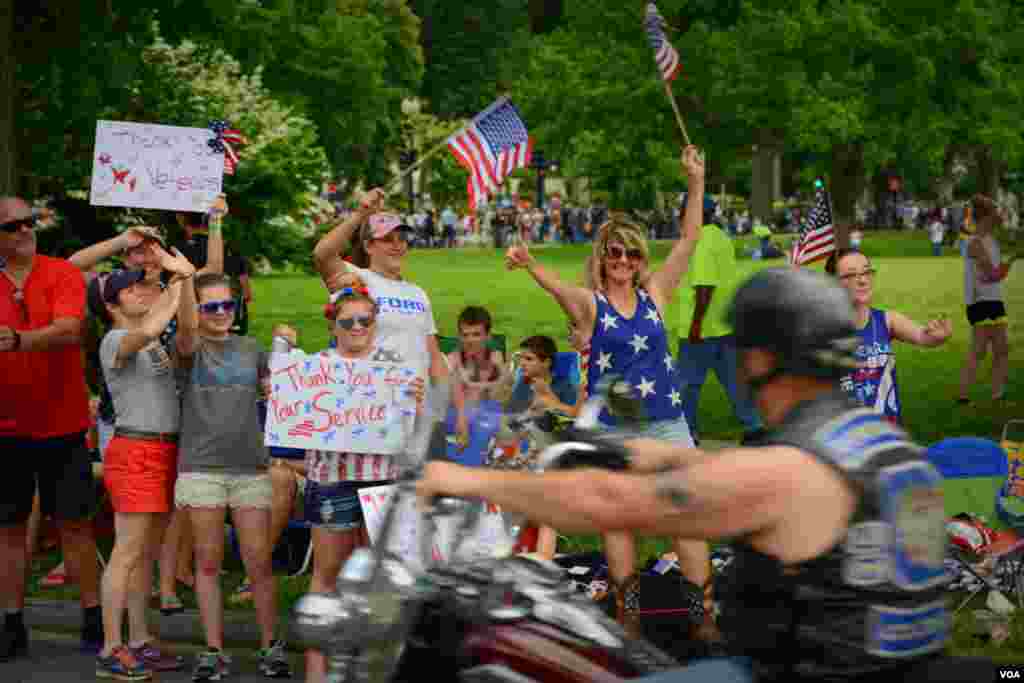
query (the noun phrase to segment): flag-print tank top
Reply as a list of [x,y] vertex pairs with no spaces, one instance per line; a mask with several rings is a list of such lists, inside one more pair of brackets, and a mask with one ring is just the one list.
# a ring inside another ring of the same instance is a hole
[[871,309],[869,320],[859,333],[860,341],[856,354],[859,365],[858,369],[843,378],[841,384],[844,391],[864,406],[884,416],[894,423],[900,423],[901,411],[896,373],[896,360],[884,310]]
[[[651,297],[642,287],[636,291],[638,298],[637,307],[633,316],[627,319],[614,308],[603,294],[595,293],[597,316],[590,344],[589,365],[587,376],[588,390],[593,393],[602,377],[612,374],[622,377],[632,386],[637,397],[643,400],[647,418],[652,421],[683,420],[682,395],[672,356],[669,351],[666,331],[662,318]],[[609,426],[614,425],[614,420],[606,411],[602,411],[600,421]]]

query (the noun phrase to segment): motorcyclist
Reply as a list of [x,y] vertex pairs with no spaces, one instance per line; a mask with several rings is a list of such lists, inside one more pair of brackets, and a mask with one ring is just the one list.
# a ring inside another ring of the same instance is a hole
[[864,681],[895,673],[900,680],[979,681],[995,676],[992,662],[944,657],[951,621],[946,608],[945,525],[941,476],[922,456],[922,451],[903,430],[844,398],[836,380],[853,365],[857,338],[852,308],[846,292],[822,276],[805,269],[777,268],[760,271],[737,290],[728,315],[738,345],[740,378],[772,432],[757,447],[726,450],[711,454],[646,440],[628,443],[631,473],[589,468],[539,474],[468,469],[444,462],[429,462],[417,490],[422,503],[441,495],[481,498],[569,533],[627,530],[649,535],[732,540],[736,558],[719,591],[722,610],[720,625],[733,658],[705,661],[644,680],[679,683],[691,681]]

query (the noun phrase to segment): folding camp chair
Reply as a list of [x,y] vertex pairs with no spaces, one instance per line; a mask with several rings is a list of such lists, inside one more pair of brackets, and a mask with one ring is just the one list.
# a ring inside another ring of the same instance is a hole
[[[927,449],[926,456],[945,478],[943,486],[947,518],[965,511],[981,517],[994,526],[998,526],[996,519],[996,502],[1003,490],[1007,480],[1008,466],[1006,452],[996,443],[990,440],[972,437],[951,437],[935,443]],[[980,560],[987,560],[996,575],[1002,563],[1021,558],[1024,553],[1024,539],[1014,531],[1002,531],[996,542],[984,549],[979,557],[973,558],[951,544],[950,553],[957,565],[981,583],[974,587],[955,611],[960,611],[979,593],[985,589],[1002,591],[985,572],[979,572],[974,565]],[[1024,576],[1019,568],[1015,575],[1012,590],[1019,605],[1024,606]]]

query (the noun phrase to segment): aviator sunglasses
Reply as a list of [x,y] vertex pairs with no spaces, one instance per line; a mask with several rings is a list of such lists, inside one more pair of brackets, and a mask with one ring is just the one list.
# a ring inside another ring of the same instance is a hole
[[639,249],[625,249],[618,245],[609,245],[606,249],[606,256],[613,260],[620,260],[626,257],[631,260],[636,261],[642,260],[643,256],[643,252]]
[[232,300],[222,300],[218,301],[212,301],[203,303],[198,305],[199,310],[204,314],[230,313],[234,312],[236,308],[236,302]]
[[364,315],[362,316],[355,316],[348,318],[337,318],[336,323],[337,327],[347,331],[351,330],[355,327],[357,323],[362,327],[367,329],[375,323],[375,316],[371,315]]

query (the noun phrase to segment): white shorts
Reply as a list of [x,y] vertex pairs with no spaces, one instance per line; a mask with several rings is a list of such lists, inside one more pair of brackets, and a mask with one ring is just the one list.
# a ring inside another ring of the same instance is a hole
[[270,508],[272,504],[273,490],[270,475],[266,473],[258,474],[200,473],[179,473],[175,488],[175,506],[181,508]]

